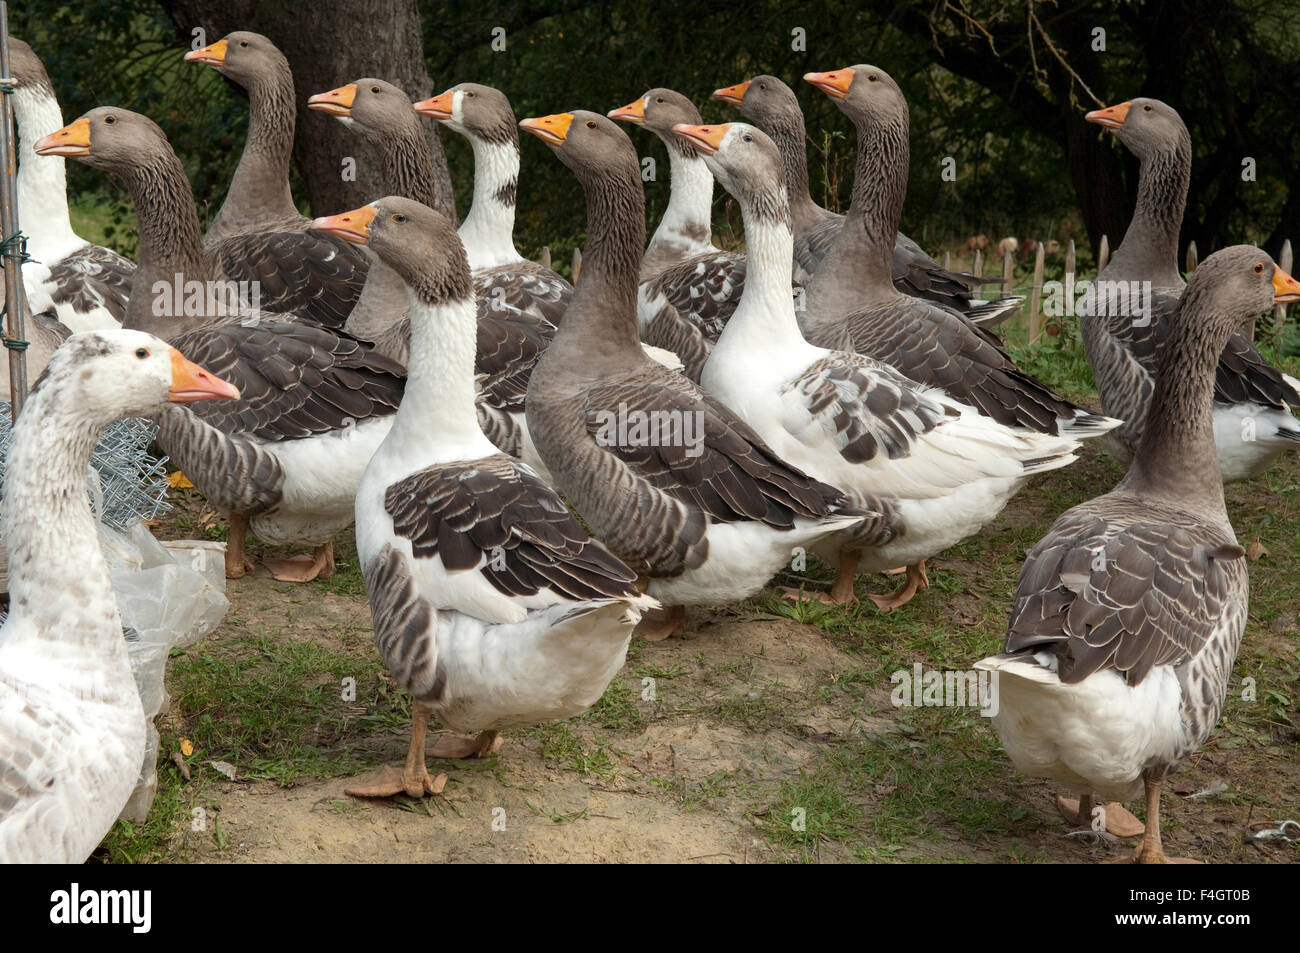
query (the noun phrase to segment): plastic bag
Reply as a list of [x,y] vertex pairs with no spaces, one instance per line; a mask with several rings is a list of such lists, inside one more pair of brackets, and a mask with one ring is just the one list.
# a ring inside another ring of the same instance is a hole
[[166,663],[172,648],[192,645],[218,625],[230,606],[225,595],[224,543],[203,540],[157,541],[141,521],[124,533],[101,524],[101,539],[125,633],[131,664],[147,722],[146,750],[137,785],[119,817],[141,824],[146,818],[157,790],[156,766],[160,737],[154,725],[155,716],[170,703],[165,687]]

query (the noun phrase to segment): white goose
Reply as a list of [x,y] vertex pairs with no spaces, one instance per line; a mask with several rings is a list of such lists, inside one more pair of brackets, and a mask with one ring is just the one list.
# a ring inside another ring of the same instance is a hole
[[86,473],[93,447],[102,431],[119,418],[149,416],[168,403],[238,397],[238,390],[191,363],[157,337],[143,332],[116,329],[83,332],[72,336],[51,358],[47,372],[32,390],[13,432],[0,515],[9,556],[10,614],[0,630],[0,863],[64,863],[84,861],[110,828],[133,790],[145,753],[145,721],[87,491]]
[[908,583],[895,595],[870,597],[882,610],[896,609],[927,584],[923,561],[980,530],[1002,510],[1031,474],[1063,467],[1075,459],[1076,440],[1007,427],[925,385],[914,383],[889,366],[862,355],[812,346],[801,335],[791,297],[790,258],[794,241],[781,156],[773,141],[754,126],[741,124],[675,125],[676,134],[703,154],[705,164],[741,205],[748,256],[745,291],[704,368],[701,384],[739,414],[783,460],[843,491],[860,507],[875,495],[896,513],[897,535],[879,545],[865,546],[850,533],[815,544],[814,549],[840,571],[829,600],[840,604],[854,602],[854,573],[908,566]]
[[378,646],[388,668],[414,699],[412,740],[406,767],[374,785],[351,788],[348,793],[360,796],[437,793],[442,781],[428,775],[423,737],[432,712],[454,729],[478,734],[472,739],[443,738],[433,750],[435,756],[485,755],[499,746],[498,730],[573,716],[594,705],[623,663],[629,639],[643,609],[657,604],[637,591],[635,573],[588,536],[558,497],[530,467],[499,451],[481,431],[474,403],[476,308],[467,259],[451,224],[442,215],[410,199],[391,196],[356,210],[315,221],[316,228],[367,246],[401,276],[408,288],[412,330],[407,388],[391,430],[366,469],[356,500],[357,550],[367,585]]
[[89,242],[72,231],[68,207],[64,158],[36,154],[35,143],[64,126],[61,110],[46,70],[30,46],[21,40],[10,38],[11,71],[16,82],[13,104],[19,131],[18,205],[27,234],[27,253],[33,259],[22,266],[25,287],[33,314],[50,310],[67,329],[77,331],[121,326],[136,265],[117,253]]

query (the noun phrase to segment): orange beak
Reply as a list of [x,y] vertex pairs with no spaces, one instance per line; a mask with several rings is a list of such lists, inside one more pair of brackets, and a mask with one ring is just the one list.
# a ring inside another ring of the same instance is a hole
[[640,124],[644,122],[645,112],[644,96],[622,107],[609,111],[606,117],[634,124]]
[[438,95],[422,101],[414,103],[414,108],[417,113],[429,116],[437,120],[448,120],[452,118],[453,98],[454,94],[451,89]]
[[357,84],[351,83],[326,92],[310,96],[307,107],[338,116],[349,116],[357,90]]
[[574,118],[571,113],[562,113],[534,118],[526,118],[519,123],[521,127],[541,139],[548,144],[555,146],[561,145],[565,142],[568,130]]
[[731,86],[718,89],[712,94],[712,98],[720,100],[734,106],[738,107],[743,104],[743,100],[751,81],[746,81]]
[[215,376],[187,359],[174,347],[171,351],[172,382],[169,391],[169,401],[175,403],[184,403],[216,399],[239,399],[240,391],[231,384]]
[[1300,300],[1300,282],[1276,265],[1272,281],[1275,294],[1274,299],[1274,304],[1289,304]]
[[89,155],[91,150],[90,141],[90,121],[83,117],[57,131],[42,138],[35,144],[35,152],[40,155],[63,156],[72,157]]
[[730,124],[702,125],[692,125],[679,123],[673,126],[673,131],[682,138],[690,142],[697,150],[705,155],[714,155],[720,147],[722,141],[730,128]]
[[311,228],[331,234],[357,244],[366,244],[369,238],[368,227],[376,214],[376,208],[370,204],[351,211],[315,219],[311,224]]
[[208,65],[216,66],[224,63],[227,51],[227,41],[223,39],[197,50],[191,50],[184,55],[184,60],[197,62]]
[[834,99],[842,99],[847,95],[854,78],[854,71],[851,67],[838,70],[819,73],[814,72],[806,73],[803,79],[821,90]]
[[1131,104],[1127,101],[1114,106],[1088,112],[1085,116],[1085,120],[1108,128],[1115,129],[1122,128]]

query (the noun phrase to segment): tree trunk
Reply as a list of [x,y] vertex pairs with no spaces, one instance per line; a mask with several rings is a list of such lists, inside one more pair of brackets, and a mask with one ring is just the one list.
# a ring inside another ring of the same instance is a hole
[[[402,88],[412,99],[425,98],[435,93],[425,67],[420,18],[416,0],[330,0],[326,2],[295,3],[248,0],[159,0],[188,46],[196,26],[205,30],[206,42],[213,42],[231,31],[243,29],[263,33],[282,50],[293,71],[298,109],[293,159],[307,188],[311,212],[315,215],[330,214],[356,207],[382,196],[382,169],[377,149],[333,117],[305,108],[309,96],[363,78],[381,78]],[[438,210],[456,222],[453,192],[447,165],[435,122],[424,124],[437,175]],[[355,181],[344,180],[344,158],[355,159]]]

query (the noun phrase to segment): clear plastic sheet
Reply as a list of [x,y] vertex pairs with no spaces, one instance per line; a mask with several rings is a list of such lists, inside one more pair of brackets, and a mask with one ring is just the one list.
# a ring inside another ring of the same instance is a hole
[[124,533],[101,523],[101,544],[107,560],[127,642],[133,672],[148,725],[146,751],[136,787],[120,816],[137,824],[145,820],[156,793],[159,736],[153,720],[169,703],[164,680],[170,649],[194,644],[221,623],[229,604],[225,594],[224,543],[198,540],[158,542],[139,520]]

